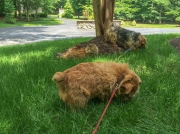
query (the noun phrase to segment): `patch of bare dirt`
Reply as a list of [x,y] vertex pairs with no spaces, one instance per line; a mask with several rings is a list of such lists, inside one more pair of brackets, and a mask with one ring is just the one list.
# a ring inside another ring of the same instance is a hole
[[169,42],[172,46],[176,48],[179,53],[180,51],[180,37],[179,37],[177,38],[176,38],[169,40]]

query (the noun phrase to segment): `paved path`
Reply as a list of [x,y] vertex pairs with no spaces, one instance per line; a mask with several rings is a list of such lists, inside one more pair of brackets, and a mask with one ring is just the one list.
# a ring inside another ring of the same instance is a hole
[[[17,44],[21,44],[34,42],[48,40],[52,40],[65,38],[80,37],[95,37],[95,30],[78,30],[76,26],[76,21],[72,20],[65,19],[61,19],[63,20],[63,24],[59,25],[51,26],[43,26],[23,27],[5,28],[1,28],[0,31],[0,46],[10,45]],[[145,35],[150,34],[157,34],[176,33],[180,33],[180,29],[178,28],[174,29],[164,28],[128,28],[128,29],[140,32]]]

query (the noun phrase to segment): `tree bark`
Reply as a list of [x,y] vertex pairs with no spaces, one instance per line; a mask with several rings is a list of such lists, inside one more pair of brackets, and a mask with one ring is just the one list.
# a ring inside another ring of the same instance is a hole
[[106,29],[108,29],[110,25],[113,21],[113,16],[114,10],[115,0],[102,0],[102,3],[101,0],[93,0],[92,2],[93,6],[94,18],[95,22],[96,36],[100,36],[105,34]]
[[113,21],[114,8],[115,0],[106,0],[105,16],[104,28],[105,30],[109,28],[110,25]]
[[30,21],[29,14],[29,0],[26,0],[26,9],[27,21]]
[[21,5],[21,0],[18,0],[18,10],[19,14],[18,15],[20,20],[22,20]]
[[96,36],[100,36],[103,35],[103,28],[102,24],[103,26],[102,22],[101,9],[101,1],[99,0],[94,0],[92,1],[93,7],[94,16],[95,24]]

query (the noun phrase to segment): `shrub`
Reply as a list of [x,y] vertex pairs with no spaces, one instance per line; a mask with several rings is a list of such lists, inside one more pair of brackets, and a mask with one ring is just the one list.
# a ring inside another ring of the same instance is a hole
[[136,21],[134,19],[131,24],[132,26],[136,26]]
[[180,17],[178,17],[174,20],[176,20],[179,25],[180,25]]
[[65,5],[64,8],[64,12],[61,17],[64,18],[73,18],[73,16],[74,12],[70,3],[69,0],[68,0]]
[[125,23],[122,19],[121,24],[121,25],[125,25]]
[[40,17],[47,17],[48,15],[48,14],[43,12],[39,12],[37,15]]
[[13,15],[14,14],[6,14],[5,18],[5,22],[10,24],[14,24],[16,21]]
[[15,10],[13,3],[11,0],[6,0],[4,4],[5,5],[4,9],[5,13],[5,22],[7,23],[14,24],[16,21],[13,15],[13,13]]
[[83,6],[83,14],[84,18],[89,19],[94,19],[93,13],[93,9],[92,5],[89,6],[85,5],[87,6]]

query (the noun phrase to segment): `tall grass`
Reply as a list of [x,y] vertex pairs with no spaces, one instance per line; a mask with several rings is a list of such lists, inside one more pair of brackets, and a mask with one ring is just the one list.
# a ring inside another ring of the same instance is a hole
[[30,44],[4,47],[0,47],[0,74],[1,78],[0,85],[0,133],[5,134],[39,134],[43,133],[54,134],[88,134],[92,132],[107,102],[99,102],[95,100],[89,102],[87,108],[78,112],[74,112],[68,109],[65,103],[59,99],[57,88],[51,79],[55,72],[64,70],[82,62],[93,62],[100,61],[104,62],[109,61],[128,63],[131,69],[135,71],[141,78],[142,82],[139,94],[131,101],[127,103],[122,103],[115,99],[110,105],[102,121],[97,133],[100,134],[145,134],[176,134],[180,132],[180,92],[179,88],[180,78],[180,57],[176,50],[168,44],[168,40],[180,36],[176,34],[163,35],[147,35],[148,43],[146,49],[129,52],[122,57],[120,56],[124,53],[103,55],[79,59],[66,59],[54,60],[54,53],[62,51],[78,43],[90,40],[92,38],[79,38],[41,42]]

